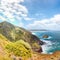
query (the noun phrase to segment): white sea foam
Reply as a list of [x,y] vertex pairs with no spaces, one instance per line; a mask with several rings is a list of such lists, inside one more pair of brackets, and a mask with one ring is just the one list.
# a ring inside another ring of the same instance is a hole
[[31,34],[35,35],[37,34],[33,33]]
[[51,39],[53,37],[50,36],[46,39]]
[[[42,40],[47,44],[42,45],[42,48],[43,52],[41,53],[47,54],[48,52],[46,51],[49,51],[52,47],[52,42],[50,41]],[[51,54],[52,54],[52,52],[48,53]]]

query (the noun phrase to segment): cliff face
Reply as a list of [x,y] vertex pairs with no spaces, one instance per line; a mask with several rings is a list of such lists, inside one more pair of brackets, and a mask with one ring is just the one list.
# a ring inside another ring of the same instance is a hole
[[[17,41],[21,39],[22,39],[30,44],[32,48],[34,51],[38,51],[41,52],[42,50],[42,48],[40,46],[39,48],[35,46],[38,45],[39,46],[43,44],[42,40],[41,42],[40,39],[36,36],[32,34],[32,33],[28,31],[23,28],[12,25],[12,24],[5,21],[5,22],[0,23],[0,33],[4,36],[9,40],[13,42],[13,41]],[[34,47],[35,42],[36,44]],[[35,49],[34,50],[34,48],[35,48]]]

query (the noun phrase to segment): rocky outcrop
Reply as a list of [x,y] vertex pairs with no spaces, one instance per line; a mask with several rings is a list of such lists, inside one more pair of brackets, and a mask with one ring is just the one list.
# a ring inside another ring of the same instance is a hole
[[[23,28],[15,26],[14,25],[10,23],[5,21],[5,22],[0,23],[0,33],[4,36],[9,40],[13,42],[13,41],[17,41],[21,39],[22,39],[30,44],[33,49],[34,47],[33,46],[34,42],[35,43],[40,46],[40,45],[43,45],[45,43],[41,41],[40,40],[37,36],[36,36],[32,34],[32,33],[28,31]],[[36,46],[36,49],[40,52],[40,48],[41,50],[42,51],[41,47],[38,48],[38,50]],[[32,50],[36,51],[34,49]]]
[[43,38],[48,38],[49,36],[48,35],[44,35]]

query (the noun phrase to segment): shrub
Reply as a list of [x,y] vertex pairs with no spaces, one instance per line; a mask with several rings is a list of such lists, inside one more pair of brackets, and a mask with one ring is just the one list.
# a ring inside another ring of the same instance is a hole
[[23,40],[19,40],[21,41],[18,41],[14,43],[12,42],[6,45],[6,48],[10,54],[12,52],[15,54],[13,55],[24,57],[31,57],[31,49],[30,45],[26,42],[23,41]]

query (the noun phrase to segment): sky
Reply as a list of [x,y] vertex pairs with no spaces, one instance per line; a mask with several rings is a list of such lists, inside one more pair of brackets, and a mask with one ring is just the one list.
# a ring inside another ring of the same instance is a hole
[[7,21],[13,24],[24,28],[29,30],[30,29],[42,29],[51,30],[55,30],[60,31],[60,0],[0,0],[0,22]]

